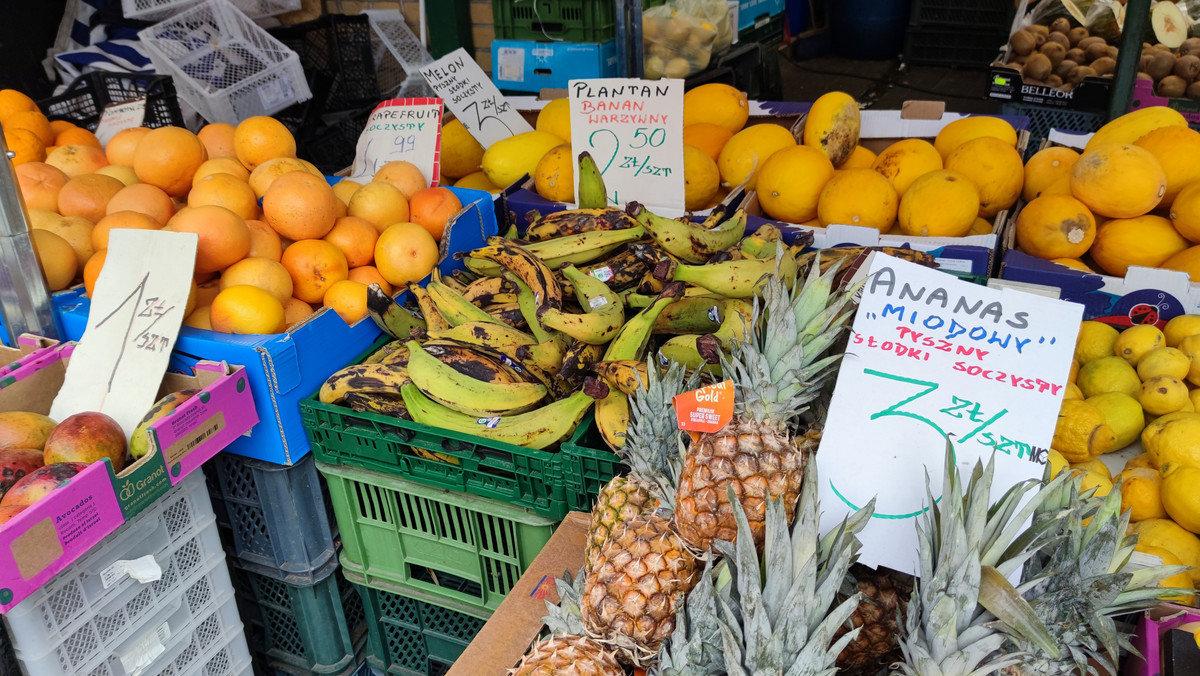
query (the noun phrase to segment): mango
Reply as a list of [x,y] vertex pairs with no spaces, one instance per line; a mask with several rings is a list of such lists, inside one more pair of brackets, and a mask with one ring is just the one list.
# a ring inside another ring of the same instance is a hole
[[88,464],[107,458],[111,461],[114,471],[119,472],[124,468],[127,445],[123,430],[117,422],[105,414],[96,412],[86,412],[73,415],[62,421],[53,431],[45,443],[44,460],[47,465],[55,463],[83,463]]
[[24,505],[16,505],[12,506],[0,507],[0,525],[2,525],[16,516],[28,507]]
[[32,504],[56,488],[67,483],[73,477],[87,467],[85,463],[73,462],[65,462],[46,465],[25,476],[9,489],[0,501],[0,507],[27,506]]
[[0,451],[0,499],[15,484],[21,479],[44,465],[43,454],[41,450],[35,449],[6,449]]
[[55,422],[46,416],[35,413],[16,411],[0,412],[0,449],[16,448],[31,449],[40,449],[44,448],[46,440],[55,426]]
[[129,444],[130,455],[135,461],[148,454],[151,449],[149,436],[147,431],[152,424],[172,412],[180,405],[198,393],[198,389],[188,389],[168,394],[157,402],[147,413],[134,431]]

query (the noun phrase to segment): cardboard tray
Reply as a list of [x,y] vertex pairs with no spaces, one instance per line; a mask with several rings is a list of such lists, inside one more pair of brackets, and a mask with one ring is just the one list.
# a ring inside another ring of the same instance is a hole
[[31,364],[36,364],[51,358],[54,347],[58,345],[59,341],[30,334],[23,334],[17,338],[17,347],[0,346],[0,387],[4,386],[7,381],[3,377],[11,372]]
[[[204,361],[196,364],[193,374],[167,373],[159,389],[160,395],[188,388],[202,390],[149,428],[151,452],[116,473],[108,459],[93,464],[0,527],[0,614],[7,611],[131,518],[142,511],[259,421],[244,367]],[[74,346],[73,342],[54,348],[50,356],[10,372],[0,385],[0,411],[28,411],[46,414],[61,387]]]

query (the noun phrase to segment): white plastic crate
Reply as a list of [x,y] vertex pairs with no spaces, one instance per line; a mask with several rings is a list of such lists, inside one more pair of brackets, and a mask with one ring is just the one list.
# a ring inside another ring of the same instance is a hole
[[[147,21],[156,21],[170,16],[184,9],[196,4],[199,0],[122,0],[122,7],[125,18]],[[232,0],[233,4],[250,18],[255,19],[301,9],[302,0]]]
[[203,1],[139,32],[139,38],[158,71],[172,76],[178,94],[209,122],[237,123],[248,117],[271,114],[312,97],[298,55],[258,26],[227,0],[201,0]]
[[362,13],[368,16],[371,26],[372,51],[375,63],[379,90],[383,98],[435,96],[433,92],[418,71],[419,67],[431,63],[433,58],[407,25],[401,12],[397,10],[367,10]]

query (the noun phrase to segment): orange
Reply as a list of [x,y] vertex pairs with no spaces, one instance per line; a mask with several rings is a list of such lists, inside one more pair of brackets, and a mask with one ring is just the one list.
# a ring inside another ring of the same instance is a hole
[[201,128],[197,136],[204,145],[209,158],[236,158],[235,144],[234,140],[235,134],[235,126],[227,123],[210,123]]
[[199,237],[196,260],[195,271],[201,274],[215,272],[229,266],[245,257],[250,248],[250,233],[243,219],[224,207],[212,205],[185,208],[174,215],[163,230],[196,233]]
[[307,239],[294,242],[284,250],[281,261],[291,276],[294,288],[293,296],[309,303],[321,303],[325,293],[333,284],[348,278],[348,268],[345,257],[337,247],[327,241],[316,239]]
[[296,323],[315,313],[311,305],[297,298],[293,297],[287,300],[284,304],[285,322],[289,328]]
[[165,225],[175,212],[174,204],[169,196],[159,188],[148,184],[135,184],[123,187],[109,202],[106,213],[110,214],[119,211],[135,211],[145,214],[158,222],[160,226]]
[[75,251],[79,268],[83,268],[87,261],[95,252],[91,238],[91,234],[94,228],[91,222],[79,217],[65,217],[55,216],[53,220],[40,223],[31,223],[31,228],[47,230],[63,238]]
[[213,330],[211,322],[211,305],[204,305],[197,308],[184,319],[183,324],[189,327],[206,330]]
[[246,168],[252,171],[268,160],[283,157],[294,158],[296,154],[296,144],[293,135],[281,122],[267,116],[254,116],[241,121],[234,130],[233,143],[236,157]]
[[264,258],[245,258],[228,267],[222,274],[220,280],[220,289],[223,290],[236,285],[249,285],[265,290],[277,299],[282,304],[292,297],[293,284],[287,269],[277,261]]
[[4,131],[4,140],[7,147],[14,155],[12,162],[16,167],[31,162],[43,162],[46,158],[45,144],[30,130],[19,128],[6,129]]
[[58,211],[58,193],[68,180],[68,176],[60,170],[43,162],[29,162],[18,166],[14,170],[23,199],[27,208],[31,210],[38,209],[52,211]]
[[381,234],[391,224],[409,221],[410,208],[408,200],[400,190],[390,183],[370,182],[355,191],[348,204],[348,215],[360,218],[372,223]]
[[135,152],[133,167],[140,181],[162,188],[170,196],[184,196],[190,188],[193,176],[200,165],[207,159],[205,147],[193,133],[181,127],[161,127],[152,130],[143,137]]
[[344,254],[350,267],[354,268],[369,264],[373,259],[375,243],[379,234],[373,224],[363,219],[350,216],[346,216],[337,219],[332,229],[325,235],[323,239],[337,246]]
[[695,147],[703,152],[716,162],[719,157],[721,150],[734,133],[725,127],[709,122],[699,122],[683,127],[683,144]]
[[285,328],[283,305],[268,292],[253,286],[245,285],[236,285],[225,288],[214,298],[210,312],[210,320],[213,330],[227,334],[255,335],[281,333]]
[[246,255],[250,257],[267,258],[272,260],[279,261],[282,254],[283,246],[279,235],[265,223],[259,220],[246,220],[246,225],[250,231],[251,241],[250,252]]
[[218,173],[231,175],[244,182],[248,182],[250,173],[233,157],[216,157],[207,160],[199,166],[193,176],[193,185],[202,178]]
[[68,242],[61,237],[51,232],[44,230],[33,230],[30,234],[39,263],[43,271],[48,289],[52,292],[62,290],[71,284],[75,277],[78,267],[77,259],[74,251]]
[[95,173],[112,177],[118,179],[126,186],[132,185],[140,183],[132,167],[124,165],[116,165],[110,164],[98,169]]
[[409,204],[411,221],[423,227],[433,236],[435,240],[440,241],[449,218],[462,209],[462,203],[453,192],[444,187],[434,187],[418,191],[412,196]]
[[212,301],[220,290],[220,279],[214,279],[201,283],[197,283],[196,290],[196,300],[198,306],[204,306],[211,305]]
[[416,282],[428,275],[438,261],[439,255],[437,243],[426,229],[414,223],[398,223],[388,227],[380,236],[375,246],[375,263],[380,274],[391,284],[396,287],[401,287],[410,282]]
[[327,291],[323,300],[324,306],[333,309],[347,325],[353,325],[367,316],[367,286],[359,282],[347,280],[343,280],[332,285]]
[[56,167],[71,177],[92,173],[109,164],[104,152],[91,146],[73,145],[55,147],[54,151],[48,151],[46,163]]
[[30,228],[49,228],[49,226],[65,218],[55,211],[36,209],[27,209],[27,217]]
[[282,236],[294,240],[323,238],[332,228],[337,217],[336,211],[339,201],[325,180],[304,172],[291,172],[276,179],[263,197],[262,206],[264,221]]
[[25,129],[35,133],[45,146],[56,145],[54,132],[47,117],[38,110],[25,111],[12,114],[8,119],[4,120],[3,125],[5,130],[20,129]]
[[362,184],[348,179],[342,179],[333,185],[333,189],[335,194],[342,202],[348,206],[351,198],[356,191],[362,187]]
[[117,132],[109,141],[104,150],[109,163],[131,166],[133,165],[136,149],[139,142],[151,129],[144,127],[132,127]]
[[64,216],[80,216],[96,223],[105,216],[108,202],[126,186],[115,178],[96,174],[85,174],[70,179],[64,184],[58,195],[58,212]]
[[86,294],[89,298],[93,296],[94,288],[97,279],[104,265],[106,254],[106,250],[98,250],[90,257],[84,267],[82,276]]
[[411,199],[416,192],[427,187],[428,183],[422,173],[414,164],[404,161],[393,161],[385,164],[378,170],[372,179],[373,182],[383,182],[392,184],[402,192],[406,199]]
[[234,212],[244,219],[253,219],[258,216],[259,210],[257,199],[249,185],[231,174],[217,173],[202,178],[194,184],[188,194],[188,206],[199,206],[207,204],[222,206]]
[[697,123],[706,122],[716,124],[728,130],[731,134],[735,134],[745,126],[749,116],[749,108],[746,94],[734,87],[719,83],[711,83],[697,87],[685,93],[683,101],[683,123],[685,127]]
[[95,250],[107,249],[111,230],[120,229],[158,230],[162,228],[161,224],[151,217],[137,211],[117,211],[106,216],[99,221],[91,231],[91,244]]
[[52,131],[55,135],[55,139],[63,132],[75,128],[79,128],[76,124],[67,120],[51,120],[49,124]]
[[15,113],[26,111],[37,111],[38,107],[32,99],[23,93],[12,89],[4,89],[0,91],[0,124],[7,124],[8,119]]
[[101,149],[104,147],[92,131],[78,127],[74,127],[57,134],[54,140],[54,145],[60,146],[65,145],[89,145]]
[[292,158],[276,158],[267,161],[257,167],[250,173],[248,181],[250,186],[258,197],[263,197],[270,186],[278,177],[291,172],[307,172],[307,168],[298,159]]
[[352,281],[360,282],[368,286],[372,284],[378,284],[385,294],[391,296],[393,292],[393,287],[379,272],[375,266],[368,265],[357,267],[349,270],[348,279]]

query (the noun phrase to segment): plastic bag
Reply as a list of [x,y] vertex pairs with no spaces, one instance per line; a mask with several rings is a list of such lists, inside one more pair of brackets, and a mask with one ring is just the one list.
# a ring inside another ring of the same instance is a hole
[[679,11],[702,21],[705,27],[710,27],[717,33],[712,45],[712,54],[720,54],[729,48],[733,41],[735,33],[731,19],[728,3],[723,0],[675,0],[674,4]]
[[675,2],[652,8],[643,13],[644,78],[652,80],[662,78],[685,78],[704,69],[709,65],[718,33],[714,25],[679,8]]

